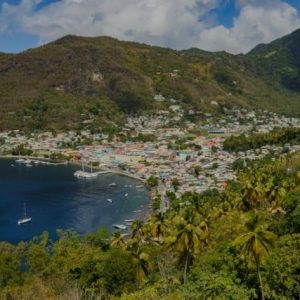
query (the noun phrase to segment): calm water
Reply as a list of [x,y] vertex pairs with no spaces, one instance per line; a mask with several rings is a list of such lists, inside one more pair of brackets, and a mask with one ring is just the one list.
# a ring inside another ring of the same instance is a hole
[[[125,219],[142,218],[149,203],[149,192],[145,189],[140,190],[135,187],[141,183],[130,178],[111,174],[100,175],[95,179],[77,179],[72,175],[77,168],[70,166],[48,166],[40,165],[29,168],[22,164],[18,165],[11,160],[0,160],[0,241],[7,241],[15,243],[21,240],[28,240],[46,230],[50,233],[51,237],[56,238],[56,228],[73,229],[82,234],[94,231],[100,227],[106,227],[111,230],[114,223],[124,223]],[[25,201],[28,214],[32,218],[32,222],[22,226],[17,225],[18,219],[23,216],[23,205]],[[108,187],[111,182],[117,183],[117,187]],[[144,213],[136,213],[132,211],[142,209]],[[106,198],[111,198],[113,202],[108,202]],[[129,184],[132,187],[124,187]]]

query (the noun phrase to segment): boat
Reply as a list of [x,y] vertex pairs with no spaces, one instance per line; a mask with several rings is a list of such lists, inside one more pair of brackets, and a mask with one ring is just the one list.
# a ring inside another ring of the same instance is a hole
[[19,154],[19,158],[16,160],[14,161],[17,163],[23,163],[26,161],[20,157],[20,152]]
[[132,212],[137,213],[139,213],[143,211],[141,210],[135,210]]
[[92,172],[92,168],[91,167],[91,172],[86,172],[84,169],[84,164],[82,160],[82,170],[79,170],[74,173],[74,176],[78,178],[83,178],[90,179],[95,178],[99,175],[98,174],[97,172]]
[[79,170],[80,171],[76,171],[74,174],[75,177],[79,178],[83,178],[90,179],[95,178],[99,175],[96,173],[92,173],[86,172]]
[[114,224],[113,227],[117,229],[126,230],[127,228],[128,227],[123,224]]
[[144,188],[144,186],[142,185],[136,185],[136,188]]
[[32,221],[32,218],[31,217],[27,217],[26,212],[26,205],[24,202],[24,214],[23,218],[19,219],[17,223],[18,225],[22,225],[28,223]]
[[11,167],[14,167],[16,165],[12,164],[11,163]]
[[108,184],[110,185],[108,186],[113,187],[117,186],[117,184],[113,182],[113,183]]
[[123,221],[130,223],[134,222],[136,220],[134,219],[126,219]]
[[106,200],[111,203],[113,202],[112,199],[108,198]]
[[128,197],[128,193],[124,193],[126,194],[123,196]]

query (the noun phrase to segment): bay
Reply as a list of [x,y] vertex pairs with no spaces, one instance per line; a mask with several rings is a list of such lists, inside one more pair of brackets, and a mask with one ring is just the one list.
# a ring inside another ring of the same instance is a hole
[[[12,160],[0,159],[0,241],[5,241],[16,243],[22,240],[27,241],[47,230],[51,237],[56,239],[56,229],[71,229],[83,234],[94,232],[101,227],[105,227],[113,231],[113,224],[124,224],[124,219],[143,219],[146,213],[150,197],[149,191],[145,188],[141,189],[136,187],[140,182],[128,177],[112,174],[103,174],[93,179],[77,179],[73,175],[78,168],[74,166],[34,165],[28,168],[23,164],[17,164]],[[23,215],[23,206],[26,202],[27,215],[32,217],[32,222],[21,226],[16,223]],[[116,188],[108,185],[113,182],[117,183]],[[142,210],[142,212],[133,212],[136,210]],[[106,201],[111,198],[112,202]]]

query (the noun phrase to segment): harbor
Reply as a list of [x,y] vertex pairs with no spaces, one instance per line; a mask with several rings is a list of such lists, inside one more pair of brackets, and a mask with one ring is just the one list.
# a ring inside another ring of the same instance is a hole
[[[55,165],[34,164],[32,168],[27,168],[25,164],[18,164],[12,159],[0,159],[0,166],[2,171],[0,181],[0,221],[2,225],[0,229],[0,239],[16,243],[22,240],[28,240],[44,231],[48,231],[51,238],[56,239],[56,229],[70,230],[70,229],[82,234],[93,232],[102,227],[112,232],[118,230],[112,225],[122,225],[126,226],[125,234],[129,229],[132,221],[136,219],[144,220],[148,212],[148,206],[150,202],[150,192],[146,189],[138,189],[140,182],[132,178],[109,172],[98,171],[98,177],[91,180],[80,180],[73,176],[79,168],[73,165]],[[33,218],[23,225],[18,225],[18,221],[26,218]],[[26,213],[24,213],[24,201],[26,205]],[[135,213],[136,209],[142,212]],[[109,184],[116,183],[114,187]]]

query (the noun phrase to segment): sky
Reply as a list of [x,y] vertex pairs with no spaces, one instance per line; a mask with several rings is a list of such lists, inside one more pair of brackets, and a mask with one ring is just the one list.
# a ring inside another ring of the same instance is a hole
[[267,43],[300,28],[300,0],[0,0],[0,52],[18,52],[50,42],[68,34],[83,36],[95,36],[108,35],[123,40],[135,41],[155,45],[177,49],[187,49],[193,47],[211,51],[220,51],[224,50],[231,53],[246,53],[259,43]]

